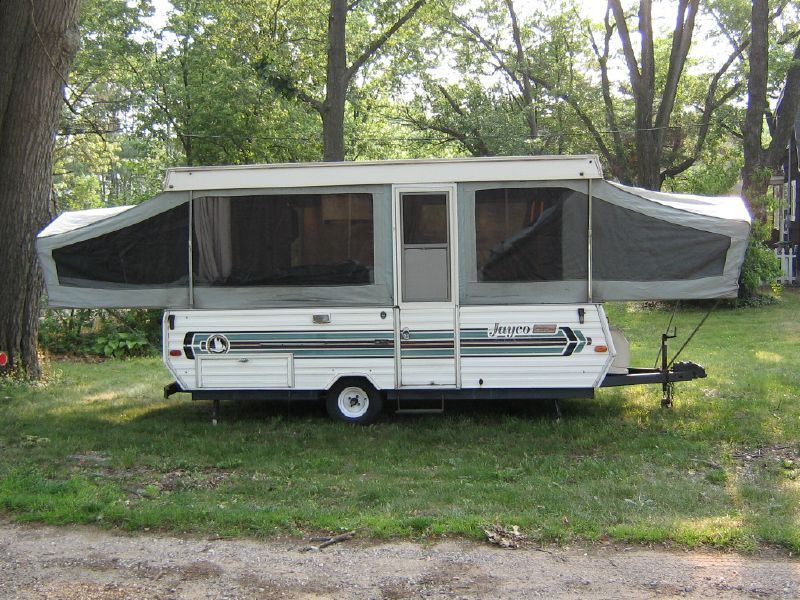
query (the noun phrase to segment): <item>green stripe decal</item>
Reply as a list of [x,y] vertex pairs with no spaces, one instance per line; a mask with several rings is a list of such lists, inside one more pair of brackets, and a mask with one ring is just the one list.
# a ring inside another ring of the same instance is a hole
[[[293,341],[304,340],[312,341],[323,340],[366,340],[379,339],[394,340],[394,331],[356,332],[341,331],[343,332],[311,332],[299,333],[277,332],[249,332],[227,333],[223,334],[231,341],[272,341],[289,340]],[[214,333],[198,333],[193,335],[196,343],[206,341]]]
[[449,349],[401,349],[401,358],[439,357],[453,357],[455,353],[453,348]]

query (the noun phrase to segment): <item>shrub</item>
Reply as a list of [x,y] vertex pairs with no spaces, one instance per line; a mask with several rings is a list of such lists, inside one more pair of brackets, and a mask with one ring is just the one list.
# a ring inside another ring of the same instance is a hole
[[763,290],[768,286],[773,293],[777,293],[781,286],[776,282],[781,274],[780,262],[773,251],[769,248],[755,235],[750,235],[741,274],[740,297],[745,298],[751,298],[763,295]]
[[55,354],[97,355],[116,358],[152,354],[160,349],[161,327],[161,311],[139,309],[125,310],[57,309],[46,309],[40,319],[39,336],[40,347]]

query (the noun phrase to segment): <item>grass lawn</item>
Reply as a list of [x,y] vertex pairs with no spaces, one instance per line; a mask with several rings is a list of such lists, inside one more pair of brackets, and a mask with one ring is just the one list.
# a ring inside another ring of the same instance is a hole
[[[273,403],[222,403],[221,424],[211,427],[209,403],[180,398],[161,399],[161,387],[170,380],[158,358],[97,363],[53,362],[51,382],[41,386],[9,385],[0,388],[0,512],[13,519],[63,523],[99,523],[133,530],[148,528],[226,536],[255,536],[348,528],[376,537],[456,535],[483,537],[482,525],[519,525],[529,537],[545,541],[591,540],[670,541],[689,546],[704,544],[746,550],[772,543],[800,552],[800,293],[789,290],[778,305],[753,309],[717,310],[681,357],[705,364],[709,378],[676,386],[675,408],[660,409],[660,386],[602,390],[594,400],[562,401],[563,422],[555,423],[549,403],[453,404],[443,416],[386,417],[376,425],[358,428],[330,422],[320,406]],[[623,327],[633,344],[634,365],[651,366],[669,312],[619,304],[607,307],[611,320]],[[679,343],[704,313],[691,308],[678,314]]]

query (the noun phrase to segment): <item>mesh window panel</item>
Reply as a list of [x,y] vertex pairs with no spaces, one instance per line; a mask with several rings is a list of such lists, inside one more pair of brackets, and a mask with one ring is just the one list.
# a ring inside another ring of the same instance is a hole
[[573,235],[565,228],[574,227],[586,229],[586,220],[578,215],[584,210],[586,199],[585,194],[562,188],[545,187],[541,188],[500,188],[475,191],[475,224],[477,280],[481,282],[513,282],[560,281],[585,277],[585,244],[572,248],[566,243]]
[[184,204],[135,224],[103,235],[53,250],[52,255],[56,265],[59,281],[63,285],[90,287],[96,282],[133,285],[179,286],[187,284],[189,271],[187,243],[189,232],[189,213],[188,204]]
[[404,244],[411,245],[448,244],[447,196],[443,194],[404,194],[402,200],[403,228]]
[[669,281],[700,278],[722,275],[730,243],[730,237],[684,226],[657,219],[597,199],[593,200],[593,275],[600,281]]
[[374,282],[374,233],[372,195],[364,193],[342,193],[338,194],[296,194],[197,198],[194,203],[194,280],[196,285],[241,287],[254,286],[312,286],[369,284]]

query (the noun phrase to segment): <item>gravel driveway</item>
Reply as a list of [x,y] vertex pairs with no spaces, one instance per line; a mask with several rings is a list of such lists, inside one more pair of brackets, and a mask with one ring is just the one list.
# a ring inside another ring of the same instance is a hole
[[293,598],[315,599],[384,598],[521,598],[525,597],[602,598],[657,598],[680,597],[747,598],[800,598],[800,560],[770,553],[752,557],[712,552],[691,552],[610,545],[558,548],[504,550],[490,545],[460,540],[426,543],[369,541],[356,538],[316,551],[302,551],[310,542],[283,537],[264,542],[248,540],[211,540],[146,533],[130,535],[83,527],[57,527],[20,525],[0,520],[0,598],[92,599],[193,598]]

